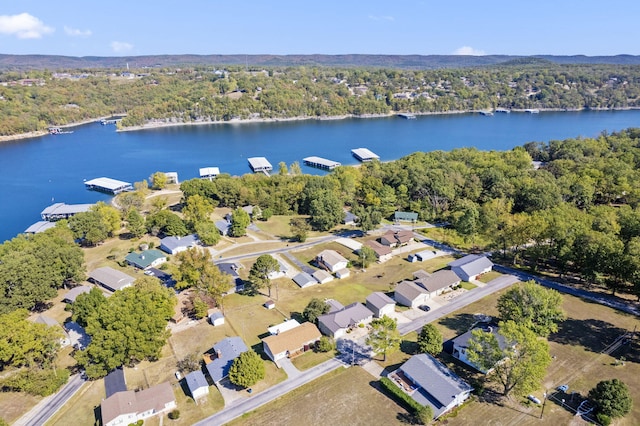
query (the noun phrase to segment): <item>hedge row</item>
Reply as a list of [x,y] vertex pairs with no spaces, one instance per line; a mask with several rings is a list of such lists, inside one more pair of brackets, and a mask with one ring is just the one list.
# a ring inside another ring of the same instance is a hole
[[410,408],[413,413],[416,413],[424,408],[421,404],[417,403],[414,399],[404,392],[390,379],[386,377],[382,377],[380,380],[381,385],[390,393],[397,399],[407,407]]

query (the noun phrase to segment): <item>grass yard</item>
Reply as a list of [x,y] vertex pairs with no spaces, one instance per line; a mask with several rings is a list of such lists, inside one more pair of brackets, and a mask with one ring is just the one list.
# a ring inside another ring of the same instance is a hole
[[334,357],[335,355],[335,351],[325,352],[316,352],[312,350],[307,352],[292,359],[292,363],[298,370],[303,371],[313,367],[322,363]]
[[[180,414],[180,418],[176,420],[169,420],[166,413],[164,416],[163,424],[169,424],[179,426],[186,426],[191,425],[198,421],[211,415],[220,410],[224,407],[224,401],[216,386],[209,386],[210,394],[205,398],[200,398],[197,404],[188,394],[188,390],[183,387],[175,386],[174,391]],[[145,421],[145,425],[149,424]]]
[[339,369],[295,390],[264,406],[233,421],[228,425],[298,425],[302,424],[315,425],[323,424],[373,425],[385,425],[402,424],[407,412],[373,386],[375,379],[361,368],[354,367],[346,369]]
[[[245,255],[257,252],[284,248],[288,245],[283,242],[267,242],[248,240],[243,242],[250,244],[243,244],[242,246],[232,247],[223,251],[222,258]],[[213,249],[218,249],[217,245]]]
[[460,287],[466,290],[471,290],[478,287],[474,284],[466,281],[462,281],[460,284]]
[[86,382],[76,394],[47,422],[46,425],[53,426],[82,425],[97,425],[97,419],[99,419],[99,407],[101,402],[105,397],[104,380],[99,380]]
[[487,283],[501,276],[502,276],[502,274],[496,271],[492,271],[494,270],[488,272],[481,275],[478,279],[478,281],[485,283]]
[[36,396],[21,392],[0,392],[0,419],[2,419],[9,424],[11,424],[35,406],[38,402],[42,401],[42,397]]

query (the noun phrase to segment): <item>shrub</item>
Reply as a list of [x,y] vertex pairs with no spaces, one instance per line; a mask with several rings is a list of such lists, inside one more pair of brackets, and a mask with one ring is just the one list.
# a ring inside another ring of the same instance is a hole
[[319,352],[327,352],[331,351],[334,347],[334,343],[333,342],[330,338],[326,336],[322,336],[316,345],[316,350]]
[[599,413],[596,415],[596,419],[599,424],[603,426],[608,426],[610,425],[612,420],[611,419],[610,417],[603,413]]
[[174,420],[179,419],[180,415],[180,411],[176,409],[176,410],[171,411],[168,415],[169,419]]
[[424,407],[418,403],[412,398],[404,392],[396,385],[394,384],[392,380],[386,377],[380,378],[380,382],[384,389],[391,393],[398,401],[412,412],[416,413]]

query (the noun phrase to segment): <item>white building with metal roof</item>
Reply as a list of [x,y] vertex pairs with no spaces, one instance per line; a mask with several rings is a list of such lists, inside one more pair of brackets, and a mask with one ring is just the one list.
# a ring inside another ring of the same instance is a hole
[[358,160],[362,162],[366,162],[374,160],[379,160],[380,158],[379,156],[368,149],[366,148],[357,148],[351,150],[352,155]]
[[114,195],[126,191],[133,190],[133,187],[131,183],[104,177],[102,177],[89,180],[84,182],[87,189],[110,193]]

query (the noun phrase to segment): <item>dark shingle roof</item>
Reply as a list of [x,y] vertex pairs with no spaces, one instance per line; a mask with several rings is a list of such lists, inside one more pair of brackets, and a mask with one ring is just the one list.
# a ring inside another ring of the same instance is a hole
[[117,392],[126,391],[127,389],[123,368],[119,367],[109,373],[104,379],[105,390],[106,394],[106,399]]

